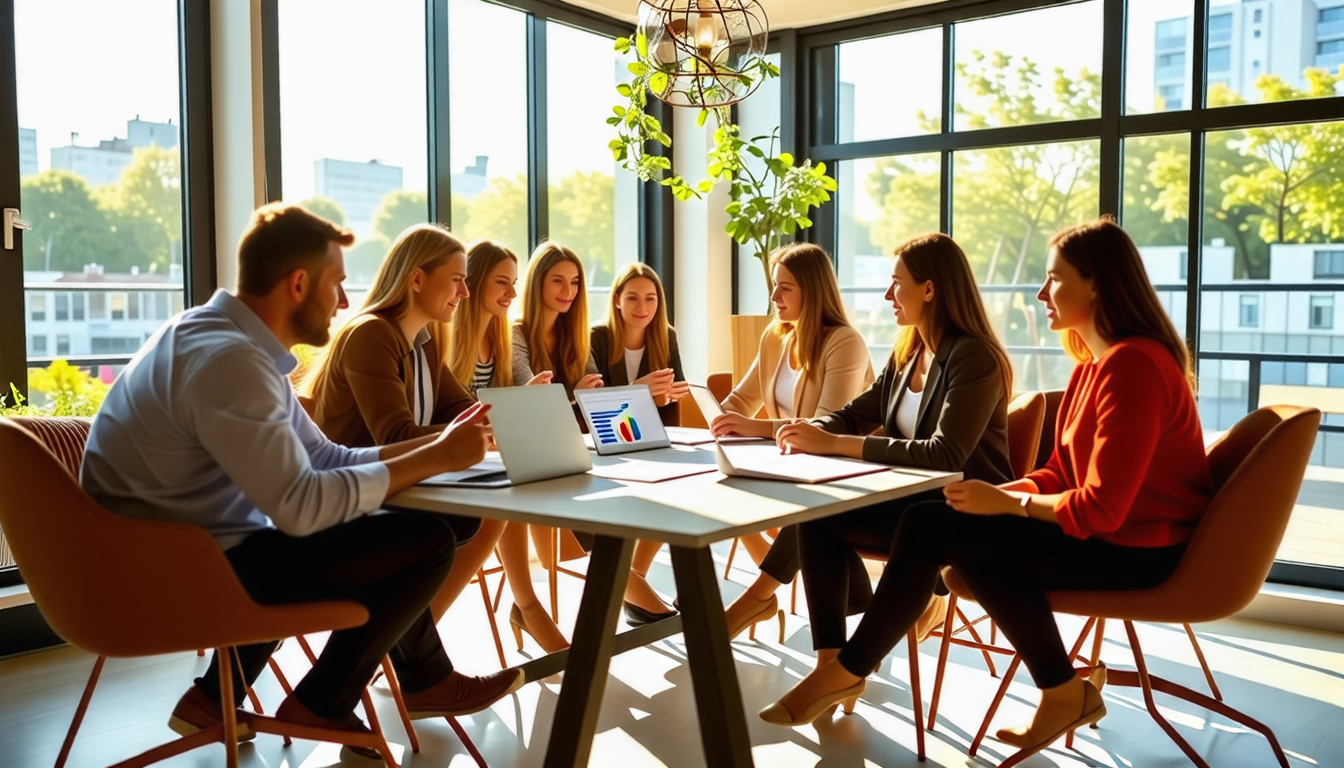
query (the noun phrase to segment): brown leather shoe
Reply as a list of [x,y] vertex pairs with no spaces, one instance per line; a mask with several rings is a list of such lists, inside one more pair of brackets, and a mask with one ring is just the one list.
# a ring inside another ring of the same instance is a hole
[[[352,712],[341,718],[327,718],[314,714],[291,694],[281,703],[274,716],[276,720],[295,725],[343,731],[364,735],[374,734],[357,715]],[[341,755],[343,760],[353,756],[369,760],[377,760],[381,765],[384,761],[381,754],[376,750],[364,747],[343,744]]]
[[[223,715],[220,706],[209,698],[199,687],[193,684],[177,703],[170,717],[168,724],[171,729],[183,736],[187,736],[222,723]],[[237,715],[237,738],[239,742],[255,740],[256,735],[247,720],[247,712],[239,709]]]
[[523,670],[511,668],[490,675],[479,677],[464,676],[455,670],[439,683],[426,690],[414,693],[404,693],[404,700],[411,719],[419,719],[468,715],[485,709],[495,702],[520,688],[526,682]]

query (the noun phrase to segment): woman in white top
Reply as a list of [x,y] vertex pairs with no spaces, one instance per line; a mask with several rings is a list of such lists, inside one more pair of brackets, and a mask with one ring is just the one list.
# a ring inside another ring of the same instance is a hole
[[[709,425],[716,436],[731,435],[770,437],[791,420],[825,415],[849,402],[874,380],[871,357],[864,339],[850,324],[845,312],[830,255],[823,249],[807,242],[783,246],[771,255],[775,320],[761,336],[758,354],[748,372],[722,404],[725,411]],[[760,591],[770,584],[771,601],[774,588],[793,579],[799,568],[796,526],[781,529],[771,545],[759,534],[741,538],[746,549],[761,568]],[[766,615],[764,608],[752,601],[749,612],[738,615],[749,606],[733,604],[728,611],[730,637]],[[761,409],[765,418],[756,418]]]

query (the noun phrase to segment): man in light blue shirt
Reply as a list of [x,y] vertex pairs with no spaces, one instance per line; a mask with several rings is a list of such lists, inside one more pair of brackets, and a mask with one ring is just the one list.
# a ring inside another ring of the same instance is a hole
[[[512,669],[479,679],[453,671],[427,607],[451,568],[456,547],[475,534],[479,520],[413,512],[377,513],[386,498],[434,474],[466,468],[482,459],[489,438],[485,406],[475,405],[441,433],[380,448],[351,449],[329,442],[299,405],[287,377],[297,364],[289,349],[296,344],[325,345],[336,310],[345,308],[343,247],[354,242],[351,233],[297,206],[271,204],[257,210],[238,247],[238,292],[217,292],[206,305],[187,310],[157,331],[117,379],[92,424],[80,480],[92,497],[116,514],[197,524],[214,535],[250,596],[266,605],[342,598],[362,603],[371,615],[365,626],[334,632],[315,665],[275,713],[283,721],[367,732],[353,710],[384,655],[392,655],[413,718],[477,712],[523,684],[522,671]],[[213,663],[180,700],[169,725],[188,734],[222,721],[217,665]],[[235,707],[265,665],[278,642],[240,648]]]

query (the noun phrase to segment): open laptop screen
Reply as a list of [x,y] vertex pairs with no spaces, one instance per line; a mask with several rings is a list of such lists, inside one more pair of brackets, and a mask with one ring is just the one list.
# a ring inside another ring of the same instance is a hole
[[593,440],[594,447],[601,456],[651,448],[668,447],[671,443],[664,429],[656,406],[646,385],[576,390],[575,397]]

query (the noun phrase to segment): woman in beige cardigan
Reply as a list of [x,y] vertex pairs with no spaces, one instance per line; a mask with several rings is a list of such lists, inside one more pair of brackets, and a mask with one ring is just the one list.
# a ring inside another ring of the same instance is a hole
[[[819,417],[841,408],[874,382],[870,351],[860,334],[848,322],[830,255],[815,244],[798,243],[780,247],[770,258],[774,288],[770,298],[775,308],[775,320],[761,336],[757,357],[746,374],[722,404],[725,411],[709,425],[716,436],[735,435],[773,438],[778,429],[792,420]],[[774,582],[774,586],[792,581],[800,568],[796,525],[781,529],[771,545],[759,534],[742,538],[744,546],[761,568],[760,581]],[[727,610],[730,638],[751,624],[775,613],[777,606],[771,596],[772,610],[761,610],[758,601],[735,601]],[[764,408],[764,419],[756,416]]]

